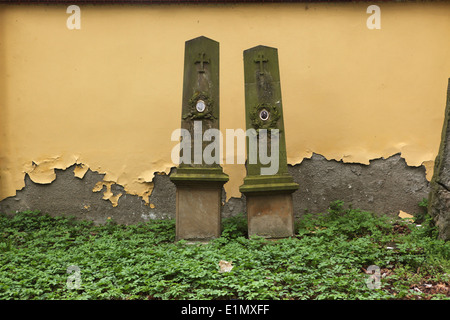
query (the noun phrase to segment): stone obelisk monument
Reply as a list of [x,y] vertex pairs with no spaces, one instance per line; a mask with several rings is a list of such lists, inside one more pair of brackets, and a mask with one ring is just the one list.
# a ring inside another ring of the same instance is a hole
[[282,238],[294,235],[294,222],[292,193],[298,189],[298,185],[288,173],[286,153],[285,136],[277,49],[264,46],[258,46],[244,51],[245,105],[247,136],[247,175],[244,179],[244,183],[239,189],[246,197],[249,235],[257,235],[269,238]]
[[224,174],[220,163],[219,122],[219,43],[203,36],[185,42],[184,76],[182,104],[180,153],[180,163],[175,173],[171,174],[170,179],[176,186],[176,239],[197,240],[207,240],[221,236],[221,198],[223,186],[228,180],[228,176]]

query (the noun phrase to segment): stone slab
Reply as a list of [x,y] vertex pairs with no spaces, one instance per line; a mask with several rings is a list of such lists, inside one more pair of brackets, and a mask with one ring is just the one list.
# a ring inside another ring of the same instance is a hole
[[264,195],[247,195],[246,198],[247,206],[248,228],[249,236],[256,235],[268,238],[284,238],[294,236],[294,218],[293,209],[292,194],[273,194],[269,193]]
[[183,239],[197,241],[203,241],[220,237],[221,231],[221,199],[222,187],[212,186],[177,186],[176,197],[176,241]]

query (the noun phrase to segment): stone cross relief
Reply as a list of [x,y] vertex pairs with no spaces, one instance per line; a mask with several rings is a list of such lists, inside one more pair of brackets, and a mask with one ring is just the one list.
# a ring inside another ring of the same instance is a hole
[[205,58],[206,54],[204,52],[200,52],[202,53],[199,53],[199,59],[195,61],[195,64],[199,64],[200,66],[199,70],[197,71],[200,73],[205,73],[205,68],[204,70],[205,64],[210,64],[210,60]]
[[261,53],[259,53],[253,61],[258,64],[259,64],[258,75],[259,73],[258,82],[258,91],[261,102],[271,102],[273,88],[272,90],[272,83],[270,75],[270,73],[266,73],[264,66],[264,64],[269,62],[269,60]]
[[209,77],[209,73],[207,72],[206,65],[210,64],[212,62],[211,61],[207,56],[205,52],[200,52],[198,53],[198,57],[194,62],[194,63],[197,67],[198,76],[197,83],[198,90],[203,91],[207,91],[211,84],[210,85]]
[[264,75],[264,63],[269,61],[268,60],[268,59],[264,57],[264,55],[262,54],[258,54],[257,58],[254,61],[254,62],[259,64],[259,73],[260,75]]

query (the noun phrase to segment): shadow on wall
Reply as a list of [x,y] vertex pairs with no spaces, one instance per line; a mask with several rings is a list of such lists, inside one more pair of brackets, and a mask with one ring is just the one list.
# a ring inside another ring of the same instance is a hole
[[[353,207],[381,214],[397,215],[400,210],[413,214],[420,212],[419,202],[428,196],[429,187],[424,166],[416,167],[409,167],[399,153],[386,159],[376,159],[371,161],[369,165],[344,163],[339,161],[329,160],[318,154],[314,154],[310,159],[304,159],[301,164],[289,166],[289,172],[300,187],[293,195],[295,216],[299,217],[306,212],[314,213],[325,212],[331,201],[342,200]],[[75,165],[63,170],[56,169],[56,179],[50,184],[36,184],[26,175],[24,188],[17,192],[16,196],[7,198],[0,202],[0,211],[9,214],[26,210],[37,210],[54,215],[72,215],[80,219],[91,220],[97,223],[104,223],[109,217],[122,224],[132,224],[152,219],[166,219],[175,217],[176,188],[167,175],[154,175],[154,188],[147,205],[139,196],[127,194],[122,187],[116,184],[111,186],[111,192],[115,194],[122,193],[117,206],[113,207],[110,201],[103,199],[103,192],[92,192],[98,182],[103,180],[104,175],[88,170],[81,180],[73,175]],[[245,211],[246,205],[244,195],[240,198],[232,198],[225,202],[226,196],[223,190],[222,201],[223,199],[222,216],[227,217],[236,215]]]

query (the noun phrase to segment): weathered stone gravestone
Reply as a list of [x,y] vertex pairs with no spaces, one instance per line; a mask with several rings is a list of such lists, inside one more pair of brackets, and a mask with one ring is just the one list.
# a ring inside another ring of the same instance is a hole
[[202,36],[185,42],[184,76],[182,106],[180,154],[180,163],[175,172],[169,177],[176,186],[176,239],[197,240],[205,240],[220,237],[221,229],[221,198],[223,185],[228,181],[228,176],[224,174],[220,164],[219,99],[219,43],[215,41]]
[[247,175],[244,179],[244,183],[239,189],[246,197],[249,235],[257,235],[269,238],[282,238],[294,235],[294,222],[292,193],[299,188],[288,172],[287,164],[284,125],[277,49],[264,46],[258,46],[244,51],[245,104],[247,135]]
[[447,100],[444,120],[439,151],[435,161],[433,176],[431,182],[431,188],[429,196],[428,211],[433,218],[438,229],[440,238],[446,240],[450,240],[450,78],[449,80],[447,94]]

